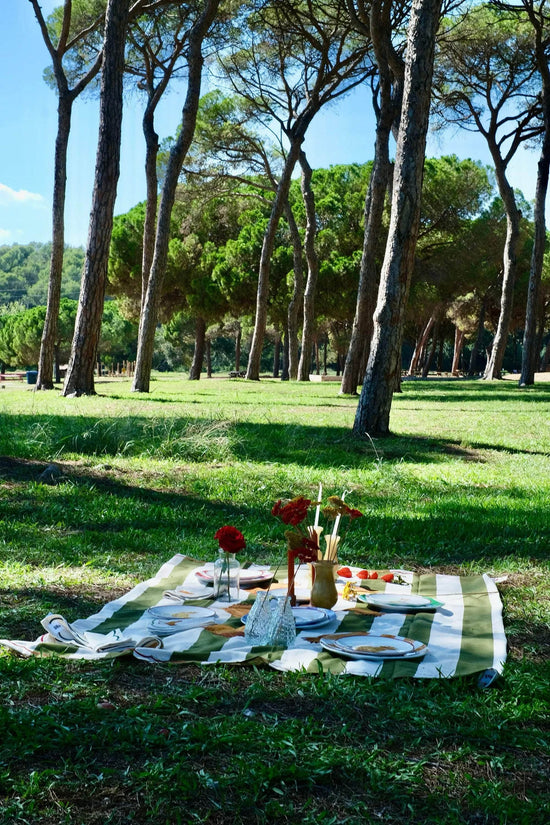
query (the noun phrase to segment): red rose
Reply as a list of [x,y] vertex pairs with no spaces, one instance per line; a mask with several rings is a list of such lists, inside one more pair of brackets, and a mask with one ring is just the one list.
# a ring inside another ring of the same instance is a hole
[[246,542],[242,533],[236,528],[233,526],[227,525],[218,529],[214,536],[218,541],[220,548],[226,552],[235,553],[246,547]]

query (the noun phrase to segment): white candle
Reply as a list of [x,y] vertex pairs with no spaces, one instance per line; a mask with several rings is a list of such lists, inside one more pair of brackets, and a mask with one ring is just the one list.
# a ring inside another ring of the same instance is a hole
[[[341,516],[338,514],[335,520],[332,533],[331,535],[334,539],[337,535]],[[344,491],[341,498],[343,502],[345,498],[346,491]]]
[[316,509],[314,524],[314,528],[317,528],[319,524],[320,510],[320,506],[322,495],[322,485],[321,482],[319,486],[318,501]]

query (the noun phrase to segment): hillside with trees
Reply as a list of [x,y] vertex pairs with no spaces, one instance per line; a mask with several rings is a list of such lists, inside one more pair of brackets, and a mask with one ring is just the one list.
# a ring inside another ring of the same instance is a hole
[[[52,243],[31,243],[0,246],[0,306],[16,302],[25,307],[45,305],[47,300]],[[78,299],[82,267],[84,258],[84,249],[76,247],[65,247],[64,254],[61,293],[63,297],[74,299]]]

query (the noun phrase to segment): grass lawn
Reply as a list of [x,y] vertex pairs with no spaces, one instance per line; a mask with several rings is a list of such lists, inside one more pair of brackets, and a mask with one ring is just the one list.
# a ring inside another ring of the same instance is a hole
[[[520,391],[515,381],[434,380],[405,382],[392,408],[391,438],[355,441],[351,434],[357,399],[338,396],[339,384],[211,379],[193,383],[180,376],[155,375],[150,395],[134,395],[125,379],[98,381],[96,397],[67,399],[22,385],[0,389],[0,638],[35,639],[41,632],[40,621],[48,611],[60,612],[71,621],[88,615],[152,574],[177,551],[210,561],[217,555],[213,533],[222,524],[233,524],[245,532],[247,561],[277,562],[285,555],[283,530],[269,512],[275,499],[304,494],[314,498],[321,481],[326,495],[348,491],[346,500],[365,513],[348,535],[339,557],[345,564],[507,576],[500,586],[510,651],[503,678],[487,691],[478,690],[476,679],[417,681],[283,674],[271,670],[231,667],[146,666],[130,658],[97,664],[20,658],[0,652],[0,823],[52,824],[297,823],[308,825],[391,823],[547,825],[550,816],[550,382]],[[39,474],[53,461],[64,471],[59,484],[39,483]]]

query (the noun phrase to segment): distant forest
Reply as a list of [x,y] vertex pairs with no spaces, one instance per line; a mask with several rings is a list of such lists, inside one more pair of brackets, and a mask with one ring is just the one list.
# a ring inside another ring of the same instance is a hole
[[[0,307],[16,303],[23,308],[46,305],[47,299],[51,251],[51,243],[42,243],[35,242],[23,245],[9,245],[0,246]],[[66,246],[63,269],[62,296],[78,301],[82,268],[84,259],[84,249]]]

